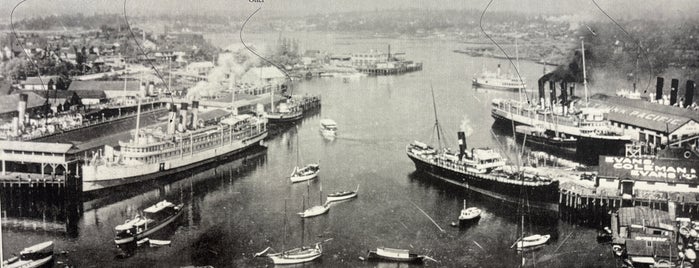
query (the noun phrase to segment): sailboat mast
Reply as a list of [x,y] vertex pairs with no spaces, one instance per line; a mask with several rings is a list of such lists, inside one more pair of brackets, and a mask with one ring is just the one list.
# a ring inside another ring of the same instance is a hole
[[[516,39],[515,38],[516,62],[516,72],[519,72],[520,69],[518,57],[518,44]],[[518,87],[519,102],[522,103],[522,86],[521,83]],[[523,81],[519,81],[520,83]]]
[[582,49],[582,55],[583,75],[583,82],[585,94],[585,104],[587,108],[588,106],[589,101],[588,96],[588,91],[586,73],[585,54],[584,40],[581,41]]
[[442,148],[441,147],[441,131],[440,126],[438,120],[436,105],[434,94],[434,91],[432,85],[431,86],[431,93],[432,97],[433,105],[435,120],[435,128],[437,129],[438,147]]
[[284,204],[284,210],[283,227],[282,244],[282,248],[281,253],[282,251],[282,257],[284,256],[285,248],[285,243],[287,231],[287,221],[286,217],[287,211],[286,212],[287,206],[287,200],[285,197]]

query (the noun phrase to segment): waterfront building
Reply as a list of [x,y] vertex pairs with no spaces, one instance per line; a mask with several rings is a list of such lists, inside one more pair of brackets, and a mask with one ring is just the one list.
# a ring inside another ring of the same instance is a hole
[[699,112],[689,109],[654,103],[639,99],[631,99],[601,94],[595,94],[590,99],[590,104],[595,107],[603,108],[609,110],[608,119],[613,126],[623,129],[625,133],[636,140],[648,145],[653,148],[658,147],[662,144],[669,144],[675,146],[679,146],[685,144],[696,144],[699,139]]
[[201,76],[206,76],[210,71],[214,69],[214,63],[207,61],[203,62],[193,62],[187,65],[185,69],[186,72],[190,74],[195,74]]
[[612,224],[613,242],[614,246],[626,251],[627,260],[634,265],[656,265],[669,262],[678,259],[676,243],[674,239],[675,235],[675,231],[674,222],[670,214],[667,212],[646,207],[622,207],[617,212],[612,214]]
[[40,77],[27,77],[25,81],[20,82],[21,88],[24,90],[47,90],[49,84],[55,85],[59,78],[58,76],[42,76]]

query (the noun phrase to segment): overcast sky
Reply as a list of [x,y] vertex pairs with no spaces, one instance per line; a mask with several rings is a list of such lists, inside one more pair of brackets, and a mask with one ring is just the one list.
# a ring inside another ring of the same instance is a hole
[[[407,8],[436,9],[475,9],[482,10],[487,4],[489,0],[433,0],[429,1],[401,0],[266,0],[260,15],[280,14],[301,15],[350,11],[381,10]],[[127,0],[127,13],[131,15],[158,14],[162,13],[187,14],[248,14],[260,4],[242,0]],[[614,18],[639,17],[699,17],[699,0],[596,0]],[[80,12],[87,15],[95,13],[122,13],[123,1],[119,0],[27,0],[16,9],[15,18],[29,16],[74,13]],[[494,0],[489,10],[526,12],[532,14],[567,14],[586,17],[602,16],[591,0]],[[17,0],[3,0],[0,10],[1,18],[7,20],[13,7],[21,1]]]

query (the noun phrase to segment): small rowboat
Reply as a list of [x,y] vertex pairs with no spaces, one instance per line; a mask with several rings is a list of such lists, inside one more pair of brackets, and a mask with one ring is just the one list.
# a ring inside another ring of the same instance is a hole
[[349,199],[356,197],[359,189],[359,185],[358,185],[356,190],[354,191],[341,191],[333,193],[328,194],[327,197],[326,201],[328,202],[332,202],[344,200]]
[[405,262],[422,262],[427,256],[412,253],[408,250],[402,249],[398,249],[381,247],[374,250],[369,251],[367,258],[370,259],[377,259],[390,261]]
[[149,243],[150,245],[150,247],[157,247],[166,246],[170,246],[171,242],[170,240],[160,240],[150,239]]
[[535,234],[537,235],[533,235],[522,238],[517,241],[516,245],[519,250],[523,249],[537,246],[545,244],[550,239],[550,235],[541,235]]

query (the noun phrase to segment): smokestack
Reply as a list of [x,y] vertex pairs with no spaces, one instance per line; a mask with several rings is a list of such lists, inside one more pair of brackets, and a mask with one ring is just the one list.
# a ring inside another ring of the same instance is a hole
[[181,132],[185,132],[183,131],[187,128],[188,122],[188,112],[187,107],[188,109],[188,104],[186,103],[181,103],[181,107],[180,112],[181,120],[178,129]]
[[139,89],[139,93],[141,98],[145,97],[147,94],[146,90],[146,86],[145,82],[141,82]]
[[695,82],[692,80],[688,80],[686,83],[685,97],[685,101],[684,102],[683,107],[687,107],[693,104],[693,100],[695,86]]
[[569,91],[570,89],[570,93],[569,95],[571,99],[573,98],[571,97],[575,96],[574,92],[575,88],[575,83],[571,83],[570,87]]
[[18,128],[21,130],[23,130],[26,123],[26,118],[25,120],[26,114],[28,95],[26,94],[20,94],[19,97],[18,107],[17,107],[19,123]]
[[677,102],[678,88],[679,80],[677,79],[672,79],[671,82],[670,102],[670,105],[675,105]]
[[192,115],[192,119],[191,126],[192,129],[196,129],[197,128],[198,120],[198,110],[199,102],[195,100],[193,101],[192,102],[192,112],[191,110]]
[[549,81],[550,97],[550,102],[552,110],[553,108],[553,107],[556,102],[556,95],[555,82],[553,81]]
[[154,81],[150,81],[148,85],[148,92],[147,90],[148,95],[155,95]]
[[177,109],[175,105],[171,105],[170,108],[170,110],[168,116],[169,120],[167,129],[167,133],[171,135],[175,133],[176,128],[177,124]]
[[12,119],[11,132],[14,137],[19,136],[19,120],[17,117],[13,117]]
[[566,89],[567,87],[567,82],[563,81],[562,83],[561,81],[561,103],[563,107],[563,112],[564,116],[567,112],[567,110],[566,108],[568,104],[568,98],[567,94],[568,94]]
[[664,79],[663,77],[657,77],[656,88],[655,100],[661,100],[663,96],[662,97],[663,93]]
[[457,132],[457,133],[459,145],[459,159],[462,159],[467,149],[466,139],[465,136],[465,132],[461,131]]
[[538,87],[540,103],[542,108],[544,108],[545,100],[545,88],[544,90],[545,85],[544,84],[545,82],[541,80],[539,80],[538,83]]

